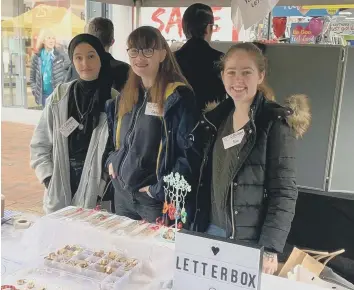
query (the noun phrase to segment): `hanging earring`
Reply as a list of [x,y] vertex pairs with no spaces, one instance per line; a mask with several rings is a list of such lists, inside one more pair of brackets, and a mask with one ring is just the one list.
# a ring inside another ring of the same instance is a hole
[[191,187],[186,181],[185,183],[186,187],[185,185],[184,192],[182,194],[182,206],[181,215],[181,219],[184,224],[187,222],[187,213],[185,209],[185,200],[187,193],[191,191]]
[[168,213],[168,217],[169,215],[170,220],[175,220],[176,207],[175,207],[173,203],[172,202],[169,206]]

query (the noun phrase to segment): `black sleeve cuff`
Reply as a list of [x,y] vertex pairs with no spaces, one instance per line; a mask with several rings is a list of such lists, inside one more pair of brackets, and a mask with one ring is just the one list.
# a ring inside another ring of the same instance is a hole
[[48,190],[48,188],[49,184],[51,180],[51,176],[50,176],[46,178],[45,178],[43,182],[43,183]]

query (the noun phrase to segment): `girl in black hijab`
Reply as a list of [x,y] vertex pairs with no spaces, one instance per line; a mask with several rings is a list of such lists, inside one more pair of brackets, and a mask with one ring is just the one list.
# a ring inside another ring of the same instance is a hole
[[[70,172],[72,177],[70,181],[72,192],[75,193],[78,187],[83,167],[93,131],[96,127],[99,121],[100,114],[105,111],[105,103],[110,98],[112,83],[108,83],[111,78],[109,75],[110,69],[109,60],[104,48],[99,39],[92,35],[88,34],[80,34],[74,38],[69,45],[69,56],[75,67],[80,77],[73,85],[70,91],[69,98],[68,116],[73,118],[79,122],[78,129],[71,134],[68,139],[69,144]],[[96,56],[93,49],[97,52]]]
[[107,101],[115,97],[118,93],[112,89],[109,60],[102,44],[95,36],[87,34],[81,34],[73,38],[69,46],[69,56],[81,78],[72,82],[59,85],[50,97],[41,119],[34,133],[31,144],[31,163],[39,179],[46,186],[46,193],[44,197],[44,207],[47,212],[55,211],[69,205],[92,208],[96,205],[97,199],[104,186],[102,179],[102,163],[106,158],[105,154],[113,149],[113,138],[109,136],[105,106]]

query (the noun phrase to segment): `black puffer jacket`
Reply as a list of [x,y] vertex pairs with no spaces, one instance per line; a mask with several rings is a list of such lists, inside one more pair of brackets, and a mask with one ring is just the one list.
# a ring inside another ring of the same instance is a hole
[[[238,156],[239,162],[235,162],[232,174],[225,178],[224,182],[217,187],[224,191],[217,194],[228,197],[222,203],[226,206],[218,210],[225,212],[226,228],[227,236],[242,242],[255,243],[265,247],[269,251],[282,252],[289,232],[295,211],[295,206],[298,193],[296,185],[295,160],[295,138],[305,132],[309,124],[310,116],[306,97],[298,95],[289,100],[288,104],[289,108],[283,107],[274,102],[266,100],[262,93],[258,93],[251,107],[250,114],[250,129],[246,131],[247,141]],[[232,98],[228,98],[213,110],[205,114],[193,132],[195,153],[193,165],[199,164],[199,177],[195,200],[194,230],[204,232],[210,224],[212,176],[212,153],[217,131],[223,122],[232,112],[234,105]]]
[[[70,61],[68,57],[65,52],[54,49],[54,57],[52,67],[52,85],[54,90],[58,84],[63,83],[69,67]],[[42,84],[42,78],[41,66],[42,62],[39,54],[34,54],[32,58],[31,68],[30,73],[30,81],[32,92],[35,98],[36,104],[41,104],[43,95]]]

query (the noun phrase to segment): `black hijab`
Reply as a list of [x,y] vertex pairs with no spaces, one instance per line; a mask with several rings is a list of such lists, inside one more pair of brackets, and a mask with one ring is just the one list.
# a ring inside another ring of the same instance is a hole
[[[86,43],[92,46],[96,50],[101,62],[101,67],[98,78],[92,81],[86,81],[79,78],[74,84],[70,92],[69,117],[75,115],[80,120],[76,120],[84,126],[83,133],[93,130],[98,125],[99,121],[100,113],[105,111],[105,104],[107,100],[111,98],[112,79],[110,75],[110,62],[109,55],[105,50],[99,39],[92,35],[88,34],[79,34],[73,38],[69,45],[68,51],[70,59],[73,63],[73,58],[75,49],[79,44]],[[85,118],[79,118],[86,112]]]

